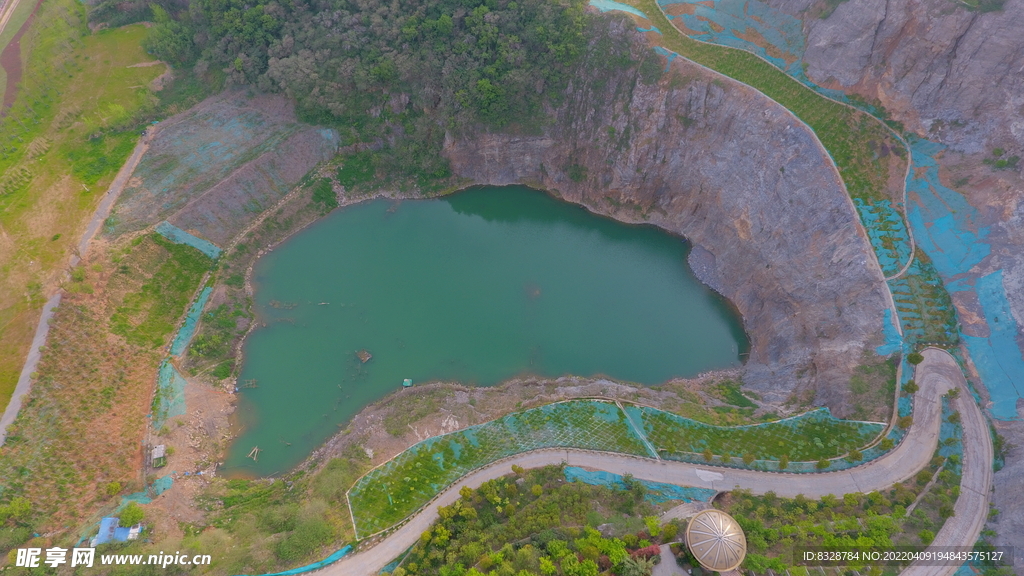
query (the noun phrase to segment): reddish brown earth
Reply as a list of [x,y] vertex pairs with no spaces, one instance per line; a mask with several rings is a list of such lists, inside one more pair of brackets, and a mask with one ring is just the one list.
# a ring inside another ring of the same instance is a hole
[[22,75],[20,40],[32,23],[42,0],[37,0],[32,12],[28,18],[9,43],[0,54],[0,66],[7,72],[7,81],[0,110],[0,115],[13,104],[17,91],[17,86],[21,79]]

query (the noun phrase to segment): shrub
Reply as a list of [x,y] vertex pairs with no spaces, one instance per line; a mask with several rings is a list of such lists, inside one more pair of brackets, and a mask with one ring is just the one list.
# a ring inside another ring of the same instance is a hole
[[707,461],[709,462],[713,460],[714,455],[712,451],[711,452],[710,448],[704,450],[703,454],[703,458]]
[[754,454],[748,452],[748,453],[744,454],[742,458],[743,462],[748,465],[752,464],[755,460],[756,459],[754,455]]
[[928,545],[934,540],[935,534],[930,530],[925,529],[925,530],[920,531],[918,535],[923,544]]
[[130,527],[135,525],[141,523],[145,516],[144,511],[134,502],[132,502],[122,510],[119,516],[119,525],[123,527]]
[[678,525],[674,523],[669,523],[662,527],[662,532],[661,536],[663,542],[667,542],[673,540],[677,536],[678,532]]
[[789,457],[786,453],[779,457],[778,465],[780,470],[788,468],[789,461]]
[[107,484],[105,491],[108,497],[112,497],[119,493],[122,489],[121,483],[115,481]]
[[917,365],[921,363],[924,359],[923,355],[917,352],[913,352],[907,355],[907,359],[909,363],[913,365]]
[[277,545],[277,557],[284,561],[293,561],[302,559],[309,556],[318,549],[329,542],[333,536],[333,531],[328,523],[321,519],[314,519],[299,524],[296,529]]

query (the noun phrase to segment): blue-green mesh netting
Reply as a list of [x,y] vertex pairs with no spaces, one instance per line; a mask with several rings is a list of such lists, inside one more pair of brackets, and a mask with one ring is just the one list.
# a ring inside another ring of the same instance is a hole
[[222,252],[220,248],[214,244],[206,240],[197,237],[173,225],[165,220],[156,226],[155,231],[174,243],[185,244],[197,249],[211,258],[216,259]]
[[[713,489],[681,486],[637,479],[637,481],[647,489],[646,500],[656,504],[672,501],[682,501],[687,502],[698,501],[707,502],[718,492]],[[564,474],[567,481],[572,482],[579,481],[587,484],[607,487],[622,490],[628,489],[623,476],[604,471],[590,471],[577,467],[567,466],[564,470]]]
[[170,353],[173,356],[177,356],[183,353],[193,337],[199,319],[209,297],[212,291],[212,287],[206,287],[201,292],[199,296],[190,308],[182,325],[171,344]]
[[158,385],[154,401],[153,420],[153,428],[159,430],[168,418],[185,414],[186,410],[184,390],[187,382],[166,358],[161,364],[158,374]]
[[[355,522],[361,537],[390,527],[416,511],[442,490],[469,472],[505,457],[541,448],[579,448],[651,457],[651,446],[662,458],[706,464],[701,454],[705,446],[744,446],[735,457],[723,461],[717,457],[712,464],[760,470],[778,470],[780,465],[769,450],[749,465],[740,458],[752,446],[769,446],[772,441],[793,447],[787,472],[818,472],[816,461],[798,462],[800,451],[829,450],[840,456],[873,440],[886,427],[880,423],[839,420],[824,408],[778,422],[736,427],[715,427],[651,408],[629,406],[623,411],[614,403],[589,400],[578,400],[549,405],[509,415],[498,420],[422,441],[361,478],[348,494]],[[836,457],[824,471],[849,468],[883,455],[884,451],[878,446],[863,451],[863,460],[855,462]],[[898,441],[903,432],[894,430],[888,436]]]

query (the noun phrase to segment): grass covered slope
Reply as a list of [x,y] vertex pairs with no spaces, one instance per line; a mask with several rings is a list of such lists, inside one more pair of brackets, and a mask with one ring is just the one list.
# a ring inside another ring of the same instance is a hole
[[119,493],[140,490],[138,471],[143,463],[140,445],[147,426],[146,416],[150,408],[154,368],[159,360],[159,347],[165,342],[212,261],[192,248],[171,244],[155,234],[142,237],[109,259],[74,269],[64,297],[54,317],[33,388],[11,428],[0,458],[0,483],[5,501],[24,497],[31,505],[30,511],[16,522],[0,527],[0,549],[23,542],[31,532],[78,524],[96,507],[116,502]]
[[[421,187],[450,175],[447,159],[440,154],[445,133],[478,126],[536,133],[547,123],[546,106],[559,104],[571,78],[582,71],[578,65],[587,45],[607,36],[607,31],[587,25],[600,18],[585,11],[584,0],[489,0],[481,2],[446,0],[379,2],[372,0],[300,0],[277,4],[251,4],[236,0],[199,0],[189,10],[171,14],[152,29],[148,43],[153,53],[168,61],[203,68],[226,68],[232,80],[295,98],[301,120],[338,128],[342,146],[359,143],[374,144],[374,169],[381,174],[411,178]],[[622,67],[630,65],[629,47],[612,44],[604,61]]]
[[17,99],[0,121],[0,276],[0,404],[6,405],[15,385],[44,299],[60,279],[66,259],[82,232],[87,215],[91,213],[110,180],[130,154],[138,138],[135,119],[153,106],[149,83],[166,70],[163,65],[130,67],[153,60],[140,46],[146,32],[142,25],[90,34],[85,24],[85,6],[72,0],[57,0],[41,5],[34,24],[20,41],[27,60]]

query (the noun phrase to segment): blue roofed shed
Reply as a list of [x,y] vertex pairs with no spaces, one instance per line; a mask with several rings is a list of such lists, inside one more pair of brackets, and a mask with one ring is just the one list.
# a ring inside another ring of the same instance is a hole
[[98,534],[91,541],[91,546],[95,546],[111,542],[123,542],[136,539],[141,530],[141,526],[137,525],[130,528],[119,527],[119,518],[115,517],[105,517],[101,520]]

